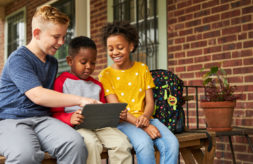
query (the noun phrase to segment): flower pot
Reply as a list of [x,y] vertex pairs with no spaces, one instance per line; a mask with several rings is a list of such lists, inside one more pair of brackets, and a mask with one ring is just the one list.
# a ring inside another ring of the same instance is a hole
[[207,130],[212,131],[228,131],[232,130],[231,126],[234,108],[236,104],[236,102],[234,101],[225,101],[223,102],[200,102],[200,107],[203,108],[206,120],[207,126]]

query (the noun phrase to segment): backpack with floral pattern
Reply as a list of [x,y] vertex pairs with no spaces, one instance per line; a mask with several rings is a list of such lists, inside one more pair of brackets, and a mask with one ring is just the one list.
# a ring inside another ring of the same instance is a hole
[[153,115],[153,117],[158,119],[165,125],[174,133],[179,133],[184,131],[185,121],[185,117],[182,105],[183,105],[184,102],[183,97],[183,89],[184,85],[182,80],[176,75],[170,71],[164,70],[158,69],[160,70],[152,70],[150,71],[156,86],[153,90],[154,99],[155,103],[155,109]]

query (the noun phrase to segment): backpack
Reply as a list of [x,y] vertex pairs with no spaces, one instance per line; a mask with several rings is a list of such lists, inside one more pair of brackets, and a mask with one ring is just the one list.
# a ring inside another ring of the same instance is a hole
[[158,69],[159,70],[152,70],[150,71],[154,81],[156,87],[154,88],[153,89],[153,93],[155,105],[155,109],[153,115],[153,117],[158,119],[174,133],[180,133],[184,131],[185,123],[185,116],[183,108],[184,101],[183,98],[183,89],[184,85],[182,80],[176,75],[170,71]]

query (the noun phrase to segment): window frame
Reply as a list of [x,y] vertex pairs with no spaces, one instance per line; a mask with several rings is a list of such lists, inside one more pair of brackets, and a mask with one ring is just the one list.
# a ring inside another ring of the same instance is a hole
[[[159,12],[158,15],[158,49],[157,64],[157,68],[155,69],[166,69],[167,71],[168,65],[168,56],[167,39],[167,10],[166,5],[167,7],[167,1],[165,0],[158,0],[158,4],[157,8],[159,9],[158,12]],[[112,22],[113,20],[113,0],[107,0],[107,20],[108,22]],[[108,56],[107,58],[107,64],[109,65],[113,64],[113,62]],[[163,34],[165,34],[166,32],[166,35]],[[165,18],[165,22],[164,20]]]
[[8,57],[8,31],[9,33],[8,28],[8,20],[9,18],[14,16],[21,12],[24,12],[23,18],[22,18],[24,21],[24,45],[28,44],[27,43],[27,24],[26,15],[27,17],[26,13],[27,15],[26,11],[26,7],[24,7],[20,8],[20,9],[13,12],[5,17],[4,33],[4,62],[6,62]]

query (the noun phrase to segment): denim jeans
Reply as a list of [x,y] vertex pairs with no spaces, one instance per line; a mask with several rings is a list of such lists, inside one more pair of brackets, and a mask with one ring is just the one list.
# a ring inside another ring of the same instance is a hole
[[177,139],[173,133],[163,124],[157,119],[152,119],[151,118],[150,123],[159,129],[161,136],[161,138],[159,138],[152,140],[146,132],[140,128],[138,128],[132,124],[125,122],[123,122],[118,125],[118,129],[128,136],[129,139],[136,152],[136,155],[138,164],[155,164],[154,145],[156,146],[160,153],[160,164],[177,164],[179,149],[179,144]]

